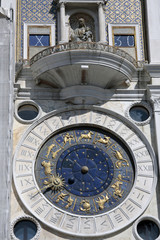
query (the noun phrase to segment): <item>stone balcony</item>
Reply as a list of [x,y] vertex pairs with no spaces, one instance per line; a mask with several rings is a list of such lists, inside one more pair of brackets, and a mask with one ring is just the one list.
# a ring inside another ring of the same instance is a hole
[[144,70],[142,62],[138,62],[131,56],[125,52],[115,47],[109,46],[105,44],[90,42],[83,42],[75,43],[71,42],[47,48],[37,54],[30,60],[30,64],[32,71],[34,79],[38,82],[42,82],[51,86],[54,88],[62,89],[75,86],[85,85],[98,87],[104,89],[109,89],[114,88],[129,81],[150,81],[148,73]]

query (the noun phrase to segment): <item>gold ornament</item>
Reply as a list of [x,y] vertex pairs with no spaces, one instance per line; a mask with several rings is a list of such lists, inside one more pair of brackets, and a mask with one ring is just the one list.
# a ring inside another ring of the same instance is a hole
[[104,204],[109,201],[109,198],[107,194],[105,195],[107,196],[101,195],[102,198],[98,197],[98,200],[96,202],[98,203],[100,211],[101,210],[105,209],[104,208]]
[[56,150],[58,151],[52,152],[52,158],[55,159],[59,151],[60,153],[61,149]]
[[52,166],[51,162],[48,162],[44,161],[40,164],[44,167],[45,171],[44,169],[45,175],[50,175],[51,173],[51,166]]
[[44,185],[48,185],[45,187],[49,188],[49,187],[54,191],[60,191],[64,186],[64,180],[61,176],[57,175],[54,176],[54,175],[50,177],[49,176],[48,180],[46,180],[44,181]]
[[117,198],[118,197],[120,197],[121,198],[124,191],[121,190],[121,186],[123,183],[122,181],[121,183],[122,177],[121,175],[118,175],[118,180],[120,180],[116,182],[110,187],[114,188],[114,191],[113,196]]
[[83,206],[79,208],[81,209],[80,210],[84,212],[85,210],[87,212],[91,210],[91,206],[89,201],[87,200],[82,200],[80,204]]
[[116,149],[115,153],[115,157],[119,160],[118,161],[117,160],[115,164],[116,168],[118,168],[119,170],[119,168],[123,166],[123,167],[128,166],[129,166],[128,160],[124,159],[122,154],[118,151]]
[[69,196],[67,200],[68,203],[67,204],[65,207],[67,209],[71,206],[74,200],[70,197],[72,196]]
[[64,147],[66,143],[69,142],[70,146],[71,144],[71,140],[73,139],[73,135],[69,135],[69,133],[66,133],[65,137],[64,135],[64,145],[63,145]]
[[48,150],[46,155],[47,159],[51,151],[55,146],[55,144],[51,144],[48,148]]
[[110,142],[111,144],[110,137],[104,136],[104,138],[101,138],[99,135],[99,138],[96,142],[95,140],[95,144],[98,142],[103,144],[108,145]]
[[83,132],[79,138],[79,140],[85,139],[89,139],[88,140],[92,139],[92,136],[90,136],[94,134],[93,133],[92,131],[89,131],[88,134],[83,134]]

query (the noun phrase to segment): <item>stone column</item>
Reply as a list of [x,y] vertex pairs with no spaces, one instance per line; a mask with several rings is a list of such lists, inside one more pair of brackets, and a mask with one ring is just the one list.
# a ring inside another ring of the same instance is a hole
[[100,42],[104,42],[106,41],[106,37],[105,24],[105,19],[104,15],[103,4],[101,3],[99,3],[98,8],[98,12],[99,26],[99,40]]
[[156,154],[158,158],[158,163],[159,175],[160,173],[160,86],[149,86],[150,96],[151,101],[153,106],[154,115],[154,119],[155,125],[154,123],[155,138],[157,147],[156,152],[158,154]]
[[148,39],[149,57],[149,62],[155,64],[160,63],[160,24],[160,14],[159,16],[160,8],[160,0],[154,0],[154,3],[153,0],[145,0],[146,6],[146,24],[148,35]]
[[65,36],[66,31],[65,26],[65,6],[64,2],[61,2],[60,5],[60,43],[64,43],[66,39]]

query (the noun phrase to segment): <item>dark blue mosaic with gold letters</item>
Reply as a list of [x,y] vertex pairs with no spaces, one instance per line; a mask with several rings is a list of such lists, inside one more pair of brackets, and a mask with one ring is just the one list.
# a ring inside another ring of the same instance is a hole
[[99,214],[111,210],[121,203],[128,195],[132,187],[134,179],[134,167],[131,155],[126,147],[121,140],[109,132],[104,131],[100,129],[91,127],[82,127],[78,126],[71,129],[65,130],[58,133],[45,142],[38,154],[35,166],[35,176],[40,190],[49,201],[56,206],[71,213],[85,215]]

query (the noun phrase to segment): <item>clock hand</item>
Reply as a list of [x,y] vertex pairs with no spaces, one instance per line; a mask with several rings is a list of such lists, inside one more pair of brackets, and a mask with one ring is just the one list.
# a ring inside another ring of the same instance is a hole
[[49,177],[48,178],[48,182],[46,179],[43,183],[45,186],[41,188],[38,192],[39,192],[45,189],[45,190],[49,188],[50,188],[55,191],[60,191],[64,186],[64,180],[61,176],[53,175]]
[[41,188],[39,189],[41,190],[37,190],[35,193],[34,192],[32,197],[38,194],[39,193],[41,193],[39,192],[45,189],[49,189],[48,188],[53,186],[53,183],[50,183],[45,186]]
[[43,189],[47,189],[53,186],[54,184],[53,183],[49,183],[49,184],[40,189],[40,191],[45,190]]

